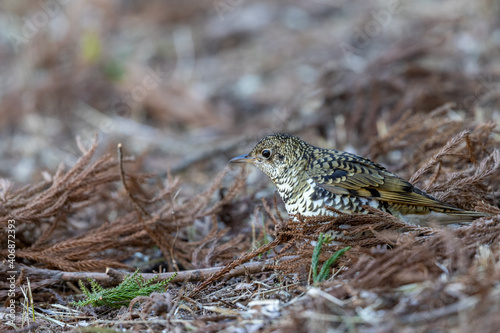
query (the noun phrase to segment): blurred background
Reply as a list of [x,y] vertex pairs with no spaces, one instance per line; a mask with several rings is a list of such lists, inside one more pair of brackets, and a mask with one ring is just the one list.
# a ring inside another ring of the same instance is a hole
[[[88,146],[97,133],[101,152],[115,153],[117,143],[121,141],[127,154],[146,155],[144,170],[162,175],[168,170],[181,175],[190,174],[182,180],[194,188],[205,187],[233,156],[247,153],[260,138],[274,132],[294,133],[315,145],[346,150],[370,156],[370,143],[387,132],[387,128],[407,113],[428,113],[450,101],[455,105],[449,112],[449,117],[498,122],[500,118],[500,3],[494,0],[410,1],[256,1],[234,0],[195,1],[109,1],[51,0],[29,1],[3,0],[0,4],[0,176],[22,182],[41,178],[40,171],[54,171],[61,162],[70,167],[81,154],[74,139],[79,136]],[[384,163],[401,164],[402,155],[393,153],[377,157]],[[248,180],[272,186],[262,175],[254,171]]]
[[[220,178],[231,157],[248,153],[261,137],[277,132],[290,132],[317,146],[345,150],[369,157],[408,180],[424,166],[413,180],[416,185],[446,202],[467,209],[492,209],[500,203],[499,153],[500,91],[500,0],[330,0],[210,0],[206,1],[54,0],[0,0],[0,211],[1,221],[16,220],[16,261],[28,269],[54,268],[66,271],[104,271],[106,267],[124,268],[139,267],[145,272],[196,269],[223,265],[270,241],[277,220],[267,218],[262,198],[272,207],[276,189],[264,174],[252,166],[238,176],[242,166],[234,165]],[[294,240],[282,247],[305,260],[280,265],[294,275],[278,273],[225,280],[181,310],[179,304],[190,287],[172,290],[176,302],[159,297],[155,304],[168,313],[165,327],[208,330],[202,319],[213,304],[224,309],[210,327],[214,332],[237,321],[248,332],[258,325],[291,325],[286,330],[323,331],[323,319],[302,317],[309,309],[339,318],[348,331],[381,327],[386,331],[411,331],[412,324],[426,326],[418,331],[464,331],[498,332],[498,249],[482,245],[499,243],[497,217],[448,233],[437,232],[426,241],[406,236],[395,241],[380,232],[380,240],[396,245],[393,252],[362,239],[367,248],[347,253],[354,266],[333,289],[326,290],[346,302],[338,309],[330,299],[306,294],[299,279],[310,275],[311,250]],[[57,280],[31,276],[23,270],[18,282],[29,276],[36,301],[51,303],[79,290]],[[271,309],[256,317],[249,300],[281,299],[289,316],[278,322]],[[140,163],[124,163],[128,181],[121,183],[119,169],[104,153],[116,158],[117,143],[122,143],[125,155],[133,155]],[[98,145],[93,164],[87,160],[70,169],[97,136]],[[7,229],[11,256],[10,229],[0,227],[0,255],[7,257]],[[71,311],[73,324],[85,319]],[[169,172],[179,178],[162,182]],[[62,163],[69,172],[55,174]],[[89,318],[111,318],[96,315],[93,309]],[[236,309],[243,314],[230,321]],[[302,295],[311,302],[295,302]],[[131,311],[130,318],[146,318]],[[137,201],[147,208],[139,211]]]

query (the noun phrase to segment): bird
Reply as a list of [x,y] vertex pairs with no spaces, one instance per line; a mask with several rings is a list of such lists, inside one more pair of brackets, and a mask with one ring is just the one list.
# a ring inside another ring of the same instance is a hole
[[289,215],[296,216],[335,216],[339,214],[329,207],[346,214],[366,214],[371,213],[363,206],[369,206],[391,214],[406,222],[413,224],[424,225],[434,222],[446,224],[469,222],[488,214],[464,210],[439,200],[378,164],[366,158],[350,153],[332,149],[319,148],[309,144],[297,137],[286,133],[276,133],[267,136],[259,141],[249,154],[232,158],[229,163],[250,163],[266,174],[275,185]]

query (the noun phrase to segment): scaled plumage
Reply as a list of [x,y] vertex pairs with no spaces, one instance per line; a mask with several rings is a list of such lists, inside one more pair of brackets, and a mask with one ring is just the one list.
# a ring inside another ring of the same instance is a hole
[[368,205],[384,211],[413,223],[424,223],[430,220],[445,223],[468,222],[486,215],[479,212],[466,211],[438,200],[387,170],[382,166],[358,155],[340,151],[315,147],[294,136],[278,133],[263,138],[248,155],[244,155],[233,158],[230,163],[251,163],[268,175],[276,186],[289,214],[300,214],[305,216],[328,215],[336,215],[333,211],[326,209],[327,205],[346,213],[367,213],[362,205]]

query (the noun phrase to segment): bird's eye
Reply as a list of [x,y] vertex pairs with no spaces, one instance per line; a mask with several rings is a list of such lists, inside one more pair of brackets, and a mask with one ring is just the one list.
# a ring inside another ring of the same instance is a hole
[[261,154],[263,158],[264,157],[266,159],[270,158],[271,154],[271,150],[267,149],[263,149],[265,150],[262,150]]

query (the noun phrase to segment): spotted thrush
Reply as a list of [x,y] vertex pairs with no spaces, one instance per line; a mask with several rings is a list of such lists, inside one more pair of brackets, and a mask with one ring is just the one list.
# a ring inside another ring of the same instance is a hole
[[275,184],[289,215],[300,214],[304,216],[337,215],[334,211],[327,208],[329,206],[347,214],[358,213],[365,214],[369,212],[362,206],[370,206],[389,213],[411,223],[424,224],[430,221],[442,223],[452,223],[469,222],[487,214],[478,212],[466,211],[441,201],[424,192],[405,180],[387,170],[382,166],[358,155],[340,151],[315,147],[292,135],[278,133],[263,138],[252,150],[249,154],[236,157],[230,160],[231,163],[251,163],[269,176],[271,180]]

